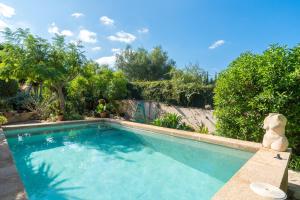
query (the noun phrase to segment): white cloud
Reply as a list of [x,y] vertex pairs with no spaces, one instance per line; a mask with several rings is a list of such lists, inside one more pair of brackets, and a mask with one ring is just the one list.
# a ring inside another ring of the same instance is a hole
[[92,43],[96,43],[97,41],[97,34],[94,32],[92,32],[86,29],[82,29],[81,31],[80,29],[79,36],[79,40],[83,41],[81,42]]
[[85,14],[81,13],[76,12],[76,13],[71,14],[72,17],[79,18],[85,16],[83,15]]
[[136,36],[132,35],[134,34],[127,33],[123,31],[119,32],[118,32],[114,35],[108,36],[108,39],[112,41],[117,41],[127,43],[131,43],[136,40]]
[[3,31],[7,26],[8,28],[8,24],[2,20],[0,20],[0,31]]
[[98,59],[96,59],[96,62],[100,65],[107,65],[112,66],[114,65],[116,60],[116,56],[114,54],[113,56],[103,57],[102,57]]
[[216,41],[208,47],[210,48],[208,49],[214,49],[219,47],[225,44],[225,41],[223,40],[218,40]]
[[138,32],[141,33],[148,33],[149,31],[149,29],[144,27],[144,28],[139,29]]
[[48,29],[48,32],[52,34],[56,34],[60,35],[59,29],[54,22],[53,22]]
[[13,16],[14,14],[15,16],[15,9],[12,7],[6,5],[2,3],[0,3],[0,15],[4,17],[9,18]]
[[48,29],[48,32],[51,34],[57,34],[62,36],[66,36],[68,37],[73,36],[73,32],[69,30],[64,30],[60,32],[60,31],[57,25],[53,22]]
[[68,37],[73,36],[73,32],[69,30],[63,30],[62,32],[61,30],[61,35],[63,35]]
[[102,16],[100,19],[100,22],[105,25],[113,25],[114,24],[114,20],[106,16]]
[[100,46],[97,46],[90,49],[93,51],[100,51],[102,48]]
[[114,54],[118,54],[121,53],[122,49],[118,48],[112,48],[111,50]]

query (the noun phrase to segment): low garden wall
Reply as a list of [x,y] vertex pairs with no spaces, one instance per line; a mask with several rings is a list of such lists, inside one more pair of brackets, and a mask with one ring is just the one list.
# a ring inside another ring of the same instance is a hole
[[30,120],[35,119],[36,115],[36,113],[32,112],[25,112],[21,113],[15,112],[4,112],[3,115],[7,118],[8,124],[13,123],[29,121]]
[[169,105],[162,103],[152,101],[132,100],[123,100],[118,102],[119,106],[119,110],[124,113],[126,118],[132,121],[144,123],[150,123],[156,118],[161,116],[165,113],[174,113],[181,116],[183,121],[196,129],[199,125],[203,124],[204,126],[208,128],[209,133],[214,133],[216,128],[215,126],[216,120],[213,115],[213,110],[210,110],[198,108],[189,108],[177,106]]

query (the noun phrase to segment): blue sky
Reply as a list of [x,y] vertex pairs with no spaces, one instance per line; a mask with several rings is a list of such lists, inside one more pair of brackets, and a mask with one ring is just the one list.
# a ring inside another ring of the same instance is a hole
[[181,67],[191,62],[197,62],[212,74],[226,68],[227,65],[241,53],[246,51],[261,52],[273,43],[285,44],[291,47],[300,42],[300,1],[295,0],[177,0],[68,0],[0,0],[0,29],[6,26],[13,28],[20,27],[29,27],[33,33],[49,39],[56,33],[67,35],[69,41],[83,40],[87,57],[102,62],[113,62],[115,53],[129,44],[135,47],[142,47],[149,49],[160,44],[176,62],[177,66]]

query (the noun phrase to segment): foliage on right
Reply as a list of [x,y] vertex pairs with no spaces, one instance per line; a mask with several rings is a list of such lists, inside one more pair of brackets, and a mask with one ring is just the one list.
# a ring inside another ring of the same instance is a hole
[[215,114],[218,118],[217,125],[217,133],[223,136],[240,139],[261,142],[264,134],[264,131],[262,127],[264,118],[270,113],[278,112],[286,116],[288,120],[286,130],[286,134],[289,140],[290,146],[293,150],[292,162],[289,167],[300,170],[299,162],[300,148],[300,44],[291,49],[284,46],[274,45],[261,54],[244,53],[231,63],[227,69],[220,74],[216,84],[214,100],[215,110]]

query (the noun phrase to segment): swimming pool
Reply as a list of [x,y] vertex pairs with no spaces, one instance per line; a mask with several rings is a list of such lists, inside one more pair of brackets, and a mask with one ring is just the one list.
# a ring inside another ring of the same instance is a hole
[[75,124],[34,128],[26,128],[4,131],[19,173],[24,184],[27,193],[30,200],[41,199],[57,200],[62,199],[164,199],[210,199],[240,168],[254,153],[228,148],[221,146],[179,138],[126,127],[109,123]]

